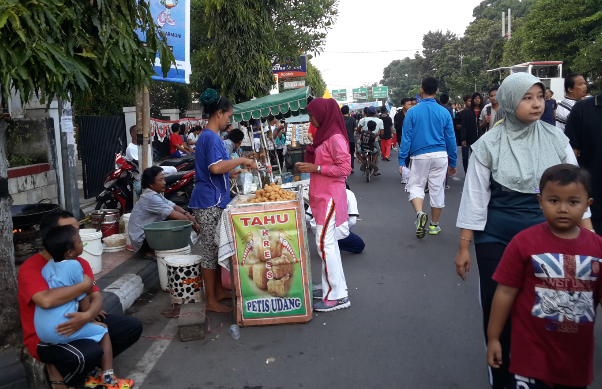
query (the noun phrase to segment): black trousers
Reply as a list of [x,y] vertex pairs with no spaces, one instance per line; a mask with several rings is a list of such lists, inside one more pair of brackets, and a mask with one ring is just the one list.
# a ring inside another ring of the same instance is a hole
[[[63,377],[65,382],[70,386],[75,386],[83,382],[86,376],[90,374],[95,368],[100,366],[101,359],[103,351],[100,345],[96,342],[92,340],[83,339],[81,340],[75,340],[69,343],[53,345],[41,342],[38,346],[37,350],[40,361],[46,364],[53,364]],[[107,326],[113,349],[113,357],[117,356],[138,341],[142,333],[143,326],[140,320],[134,317],[122,315],[113,315],[107,314],[104,322]]]
[[351,165],[352,171],[354,168],[355,150],[355,142],[349,142],[350,151],[351,159]]
[[469,159],[470,150],[470,146],[466,146],[465,148],[464,146],[461,148],[462,152],[462,158],[463,166],[465,173],[467,172]]
[[[483,315],[483,328],[486,344],[487,342],[487,331],[493,299],[498,284],[492,278],[507,246],[501,243],[481,243],[475,245],[476,257],[478,266],[479,278],[480,299]],[[501,367],[496,369],[489,368],[489,373],[490,381],[493,389],[499,389],[510,388],[512,383],[512,375],[508,370],[510,362],[511,317],[507,321],[500,337],[500,341],[502,349],[502,357],[503,363]]]

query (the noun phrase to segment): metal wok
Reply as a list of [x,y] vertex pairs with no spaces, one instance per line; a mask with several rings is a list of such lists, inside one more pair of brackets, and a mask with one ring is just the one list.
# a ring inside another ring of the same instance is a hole
[[60,208],[60,205],[56,204],[41,203],[39,204],[28,204],[11,206],[11,213],[13,224],[13,228],[17,229],[28,226],[39,224],[44,215],[47,213]]

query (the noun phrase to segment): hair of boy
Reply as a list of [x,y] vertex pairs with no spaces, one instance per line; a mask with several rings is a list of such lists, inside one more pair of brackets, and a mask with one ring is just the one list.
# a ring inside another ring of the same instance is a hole
[[180,133],[183,134],[184,134],[186,127],[186,125],[184,124],[180,124]]
[[201,132],[203,130],[202,126],[198,125],[193,128],[193,132]]
[[467,94],[463,96],[463,100],[465,104],[467,101],[472,99],[472,95],[468,94]]
[[178,123],[174,123],[171,125],[171,129],[172,133],[179,133],[180,129],[180,125]]
[[367,127],[369,131],[374,131],[376,128],[376,122],[375,122],[371,120],[367,123]]
[[343,105],[341,108],[341,112],[344,116],[345,115],[349,114],[349,106],[347,105]]
[[569,89],[573,89],[575,86],[575,82],[576,78],[581,77],[582,77],[582,74],[578,73],[571,73],[565,78],[564,85],[565,92],[568,94],[569,92],[570,94]]
[[401,102],[400,103],[401,106],[405,105],[406,103],[411,102],[411,99],[406,97],[407,98],[402,98]]
[[572,183],[583,184],[589,199],[592,195],[592,191],[591,174],[586,170],[575,165],[563,163],[553,166],[545,170],[540,180],[539,189],[541,195],[547,183],[552,182],[556,183],[562,186],[566,186]]
[[554,95],[554,94],[553,90],[548,87],[547,86],[546,91],[548,91],[552,94],[550,95]]
[[387,110],[386,106],[382,106],[380,110],[381,114],[388,114],[388,110]]
[[75,218],[73,214],[70,212],[62,209],[58,209],[45,214],[42,218],[39,225],[40,235],[43,238],[46,233],[52,228],[57,227],[60,219]]
[[422,80],[422,84],[421,86],[425,94],[429,96],[433,96],[437,93],[438,87],[438,82],[436,78],[432,77],[428,77]]
[[230,139],[233,143],[237,143],[241,142],[244,138],[244,133],[239,129],[233,129],[229,134],[228,139]]
[[43,238],[42,242],[45,249],[52,257],[56,263],[64,260],[66,252],[74,248],[73,237],[79,232],[71,225],[66,225],[64,226],[59,226],[49,229]]
[[449,102],[449,98],[450,98],[448,94],[442,94],[440,97],[440,99],[441,103],[445,105],[446,104]]
[[489,90],[489,94],[490,96],[492,92],[497,91],[499,90],[499,86],[494,86]]
[[416,97],[412,97],[411,96],[410,101],[417,101],[417,98]]

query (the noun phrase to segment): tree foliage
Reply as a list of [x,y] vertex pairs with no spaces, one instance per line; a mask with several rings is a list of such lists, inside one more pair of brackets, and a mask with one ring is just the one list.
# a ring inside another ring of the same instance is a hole
[[[42,99],[57,96],[67,99],[72,95],[90,93],[92,87],[112,83],[119,84],[142,85],[148,83],[155,72],[153,67],[156,54],[160,53],[162,70],[166,74],[174,59],[163,33],[155,26],[147,0],[98,1],[65,0],[61,1],[49,0],[3,0],[0,4],[0,79],[7,96],[11,86],[20,91],[22,100],[27,101],[33,93],[39,93]],[[136,33],[137,28],[145,34],[146,42],[142,42]]]
[[394,60],[383,70],[383,78],[380,83],[389,87],[389,95],[397,105],[402,98],[409,96],[409,91],[420,85],[421,80],[418,74],[412,68],[412,63],[413,59],[407,57],[401,60]]
[[323,96],[326,88],[326,84],[322,77],[321,73],[308,59],[307,63],[307,67],[306,86],[310,86],[315,96],[319,97]]
[[508,43],[505,58],[508,63],[516,63],[539,60],[563,60],[565,73],[573,72],[592,73],[598,75],[602,69],[602,0],[568,0],[564,1],[544,0],[539,0],[535,5],[530,13]]
[[160,111],[163,109],[179,109],[180,118],[186,117],[187,111],[191,103],[193,95],[193,89],[190,85],[179,83],[157,81],[153,81],[149,89],[149,93],[151,117],[157,118],[161,115]]
[[337,0],[309,0],[305,1],[286,0],[194,0],[191,4],[192,8],[204,7],[204,18],[199,22],[206,26],[198,28],[198,32],[207,31],[206,39],[195,37],[191,39],[198,48],[192,55],[193,72],[191,82],[198,91],[211,86],[220,93],[238,102],[266,95],[273,84],[272,65],[291,59],[295,59],[302,53],[319,52],[325,41],[326,35],[337,15]]
[[520,18],[524,17],[530,10],[530,9],[537,0],[483,0],[473,11],[473,15],[475,18],[475,23],[483,19],[487,19],[493,21],[501,21],[502,12],[507,12],[510,7],[513,17]]

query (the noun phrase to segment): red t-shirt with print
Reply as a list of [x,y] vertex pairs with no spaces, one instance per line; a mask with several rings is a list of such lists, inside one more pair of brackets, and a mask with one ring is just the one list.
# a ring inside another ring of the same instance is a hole
[[[41,274],[42,268],[49,262],[39,253],[27,259],[20,267],[18,274],[18,298],[24,339],[24,343],[33,357],[39,359],[37,352],[37,347],[40,341],[35,331],[34,322],[35,304],[32,298],[35,294],[49,289],[48,284]],[[94,280],[92,269],[87,261],[81,258],[76,259],[81,265],[85,274]],[[99,291],[98,287],[94,285],[93,290],[95,292]]]
[[553,234],[545,222],[527,229],[516,235],[509,244],[493,277],[500,284],[520,289],[512,309],[512,324],[510,372],[554,384],[580,387],[589,385],[593,379],[594,330],[596,307],[602,295],[602,279],[600,275],[602,252],[602,238],[584,228],[576,239],[562,239]]
[[308,128],[308,133],[315,137],[315,134],[317,130],[317,128],[310,123],[309,130]]
[[170,137],[170,152],[171,154],[175,153],[178,149],[176,149],[175,145],[181,145],[184,143],[180,135],[178,134],[172,134]]

